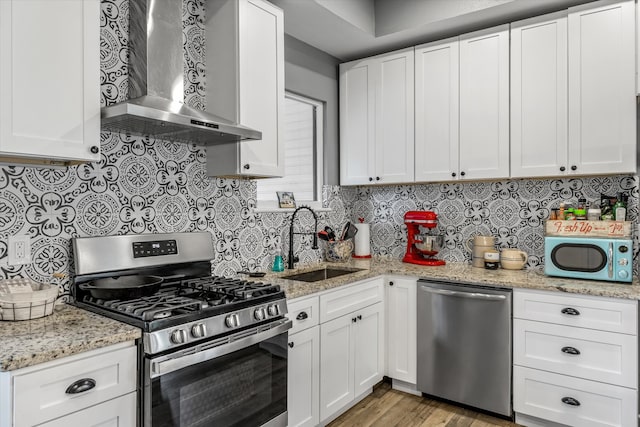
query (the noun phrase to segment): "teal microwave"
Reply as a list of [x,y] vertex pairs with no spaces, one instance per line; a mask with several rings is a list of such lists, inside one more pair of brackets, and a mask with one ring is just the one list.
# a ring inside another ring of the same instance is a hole
[[631,282],[633,277],[633,244],[631,239],[584,237],[570,237],[548,236],[545,240],[545,274],[550,276],[620,282]]

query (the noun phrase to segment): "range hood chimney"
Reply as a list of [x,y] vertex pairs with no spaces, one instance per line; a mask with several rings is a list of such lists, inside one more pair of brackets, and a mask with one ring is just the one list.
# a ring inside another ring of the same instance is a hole
[[261,132],[237,124],[228,120],[206,112],[189,107],[184,104],[184,83],[182,9],[183,2],[179,0],[138,0],[129,2],[129,100],[101,109],[101,123],[102,129],[155,137],[168,140],[207,146],[249,139],[262,139]]

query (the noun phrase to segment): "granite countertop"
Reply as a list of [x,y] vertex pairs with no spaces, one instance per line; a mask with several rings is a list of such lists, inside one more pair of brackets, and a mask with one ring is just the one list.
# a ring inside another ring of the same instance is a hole
[[[473,267],[468,263],[452,262],[442,266],[431,267],[405,263],[399,260],[374,258],[369,260],[352,260],[346,263],[325,263],[289,270],[279,273],[270,272],[262,279],[280,285],[289,299],[297,298],[331,289],[361,280],[382,275],[397,275],[418,277],[426,279],[450,281],[458,283],[487,285],[499,287],[535,289],[607,297],[640,300],[640,283],[637,278],[630,284],[549,277],[540,270],[489,270]],[[282,279],[282,276],[313,270],[325,266],[359,268],[364,270],[334,278],[311,283]]]
[[[631,284],[579,280],[548,277],[538,270],[488,270],[473,267],[467,263],[449,263],[444,266],[430,267],[404,263],[399,260],[375,258],[368,260],[352,260],[346,263],[322,263],[298,268],[278,273],[270,272],[261,280],[280,285],[289,300],[325,291],[358,281],[383,275],[397,275],[510,288],[524,288],[636,300],[640,300],[640,284],[637,279]],[[52,315],[38,319],[14,322],[6,321],[0,323],[0,338],[3,350],[0,360],[0,371],[10,371],[119,343],[141,338],[141,329],[65,304],[56,307]],[[283,279],[287,275],[309,271],[323,266],[362,269],[353,273],[312,283]]]
[[141,337],[141,329],[65,304],[60,304],[54,308],[53,314],[39,319],[20,321],[6,321],[0,322],[0,341],[2,345],[2,354],[0,358],[0,371],[10,371],[119,343],[134,340]]

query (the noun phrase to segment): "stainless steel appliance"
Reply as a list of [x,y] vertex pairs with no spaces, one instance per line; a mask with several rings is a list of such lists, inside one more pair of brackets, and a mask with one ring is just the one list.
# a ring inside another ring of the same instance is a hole
[[[287,426],[287,340],[291,322],[286,319],[287,308],[284,292],[276,285],[211,275],[211,260],[214,256],[211,235],[207,233],[173,233],[83,238],[73,239],[76,276],[72,285],[72,295],[77,306],[139,327],[144,331],[139,353],[140,395],[140,426]],[[119,291],[117,299],[99,299],[90,292],[103,283],[109,286],[122,282],[121,287],[132,287],[135,295],[140,292],[138,280],[120,280],[129,276],[162,277],[159,291],[129,299]]]
[[418,339],[417,344],[418,352],[417,389],[424,393],[512,418],[511,387],[512,342],[511,337],[511,290],[419,280],[417,304],[418,313],[417,326]]
[[210,113],[184,105],[184,93],[181,85],[184,80],[182,2],[173,0],[139,0],[129,2],[129,13],[128,100],[101,108],[101,124],[103,129],[157,137],[163,139],[206,146],[231,143],[249,139],[262,139],[262,132],[251,129]]

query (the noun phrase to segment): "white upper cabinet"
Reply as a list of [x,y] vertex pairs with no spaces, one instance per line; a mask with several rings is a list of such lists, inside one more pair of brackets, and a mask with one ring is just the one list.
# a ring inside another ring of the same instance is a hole
[[382,184],[412,182],[414,177],[414,55],[413,48],[343,64],[340,65],[340,135],[341,185]]
[[455,38],[415,47],[415,181],[438,181],[456,179],[459,173],[459,107],[458,103],[459,81],[459,41]]
[[460,141],[460,174],[464,179],[509,178],[509,25],[500,26],[460,36],[460,91],[459,95],[460,115],[459,137]]
[[262,132],[262,139],[242,141],[238,144],[224,144],[207,147],[207,168],[210,176],[280,177],[284,174],[283,116],[285,96],[284,71],[284,18],[282,10],[264,0],[208,0],[207,6],[206,44],[207,66],[207,111]]
[[100,14],[100,0],[71,1],[51,0],[1,0],[0,5],[0,103],[0,160],[15,163],[60,164],[100,160],[100,62],[99,58]]
[[633,0],[613,2],[607,0],[588,4],[569,9],[568,22],[568,69],[569,119],[568,123],[569,145],[569,174],[636,173],[636,107],[635,74],[635,5]]
[[567,12],[562,12],[513,23],[511,29],[511,177],[553,176],[561,174],[568,170],[567,163]]

